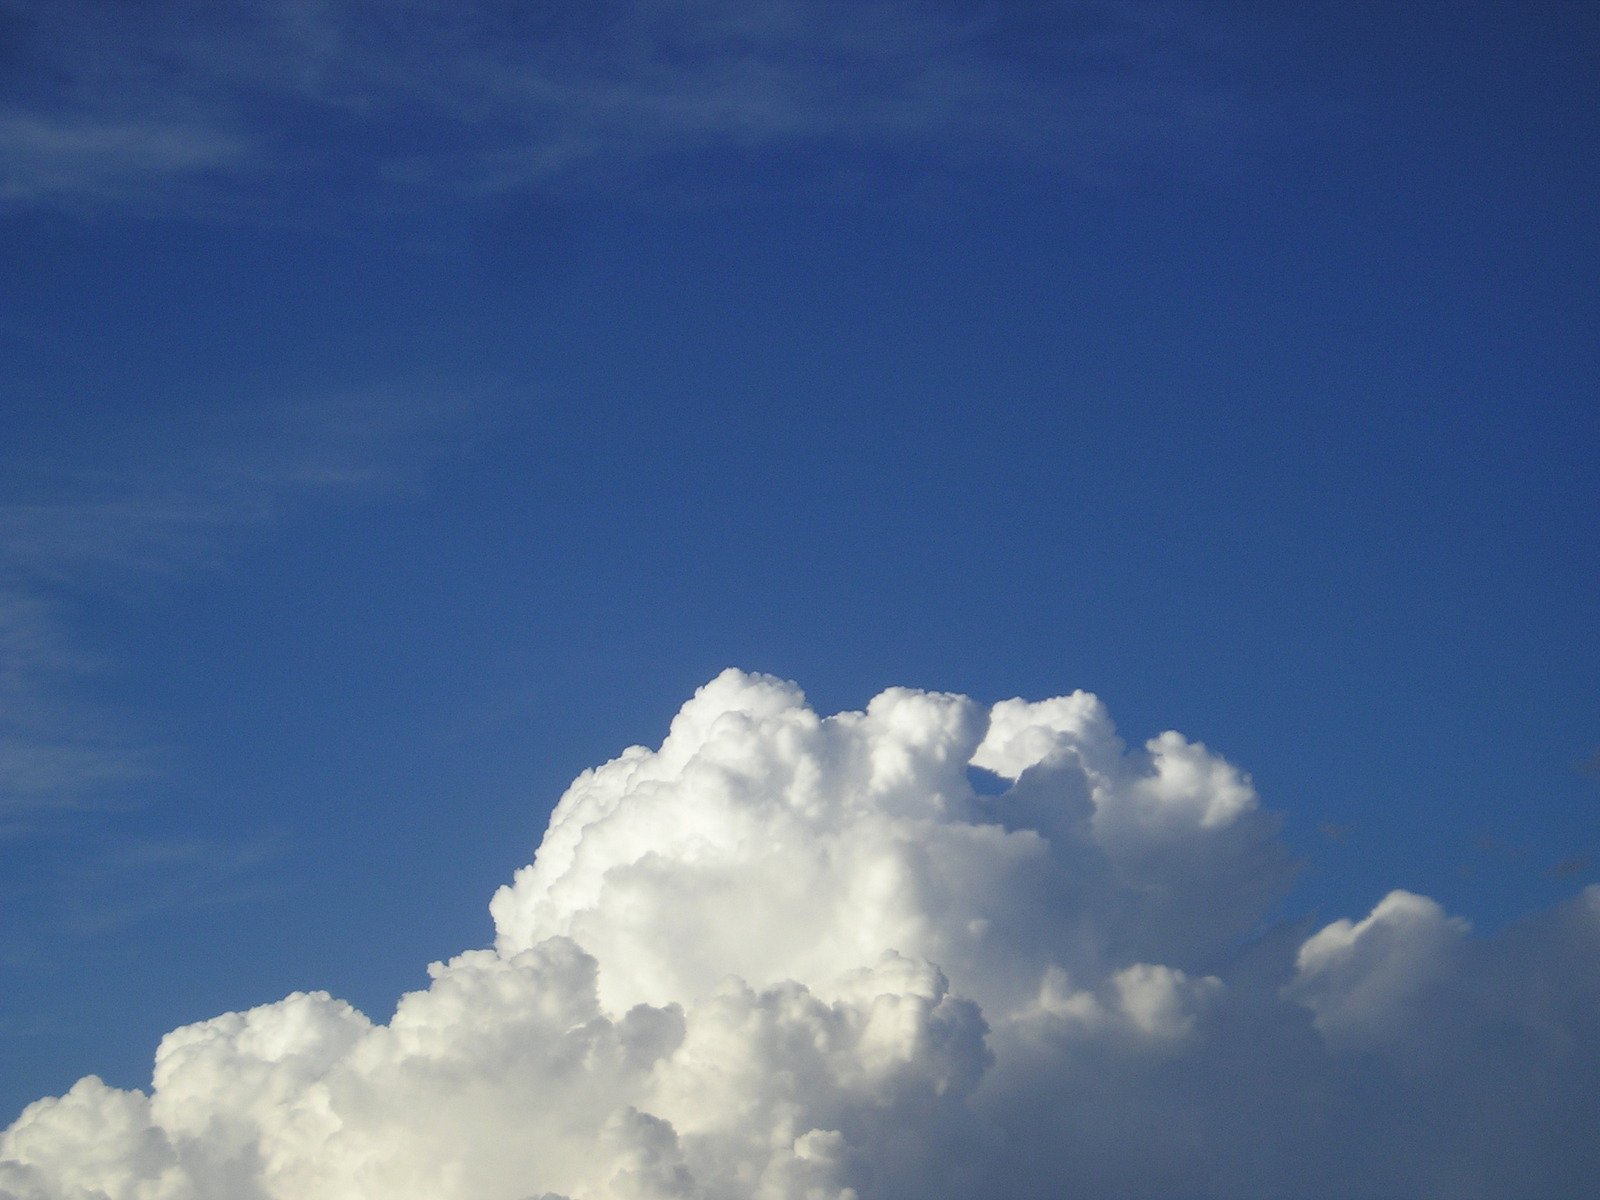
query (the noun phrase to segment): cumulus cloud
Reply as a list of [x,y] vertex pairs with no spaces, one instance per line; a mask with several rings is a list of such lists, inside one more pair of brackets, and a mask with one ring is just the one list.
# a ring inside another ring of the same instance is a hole
[[[496,943],[445,962],[381,1024],[324,993],[303,994],[173,1031],[159,1047],[150,1092],[115,1090],[92,1077],[27,1109],[0,1141],[0,1198],[7,1200],[846,1200],[1190,1197],[1573,1196],[1600,1183],[1600,1123],[1591,1100],[1600,1075],[1600,887],[1498,936],[1482,938],[1427,898],[1394,891],[1367,916],[1311,928],[1265,923],[1289,882],[1288,860],[1246,774],[1201,744],[1167,731],[1130,750],[1091,694],[985,707],[966,697],[892,688],[860,711],[820,717],[791,683],[729,670],[684,705],[659,749],[633,748],[576,779],[556,808],[536,857],[492,898]],[[972,788],[974,766],[1008,783],[998,796]]]

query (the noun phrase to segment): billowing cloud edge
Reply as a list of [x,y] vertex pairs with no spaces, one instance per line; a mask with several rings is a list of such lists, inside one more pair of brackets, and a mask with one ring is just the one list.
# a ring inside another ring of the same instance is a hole
[[[492,898],[496,944],[430,967],[430,987],[405,996],[386,1025],[323,993],[303,994],[173,1031],[161,1042],[149,1093],[112,1088],[93,1077],[29,1107],[0,1140],[0,1200],[620,1200],[675,1197],[841,1200],[900,1197],[1574,1195],[1600,1181],[1600,1130],[1591,1099],[1600,1064],[1600,886],[1489,939],[1423,896],[1396,890],[1364,917],[1319,928],[1264,923],[1290,882],[1290,861],[1246,774],[1201,744],[1167,731],[1130,751],[1092,694],[982,706],[965,696],[890,688],[861,711],[819,717],[792,683],[730,669],[696,692],[656,750],[636,746],[576,779],[556,807],[536,857]],[[973,768],[1006,784],[999,796],[973,789]]]

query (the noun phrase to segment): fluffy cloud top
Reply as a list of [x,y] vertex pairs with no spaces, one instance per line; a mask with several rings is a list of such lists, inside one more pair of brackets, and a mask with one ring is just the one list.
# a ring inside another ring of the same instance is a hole
[[[1395,891],[1366,917],[1317,930],[1263,925],[1288,881],[1287,859],[1246,775],[1204,747],[1168,731],[1129,752],[1093,695],[983,707],[965,697],[893,688],[861,711],[819,718],[792,684],[729,670],[686,703],[658,751],[635,747],[577,779],[557,806],[536,859],[493,897],[496,945],[430,967],[431,986],[403,998],[386,1025],[316,992],[176,1030],[160,1045],[150,1093],[114,1090],[92,1077],[27,1109],[0,1141],[0,1200],[906,1200],[915,1197],[1413,1197],[1574,1196],[1600,1186],[1600,887],[1491,940],[1476,937],[1427,898]],[[974,789],[980,771],[1007,785]]]

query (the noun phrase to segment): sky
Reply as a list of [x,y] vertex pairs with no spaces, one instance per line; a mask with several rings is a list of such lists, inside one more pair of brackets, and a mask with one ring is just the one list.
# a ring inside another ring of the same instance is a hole
[[[1176,729],[1249,776],[1273,867],[1224,933],[1235,948],[1299,930],[1293,1002],[1323,1037],[1367,1037],[1330,996],[1331,963],[1376,907],[1447,959],[1563,961],[1554,927],[1600,883],[1600,523],[1597,317],[1600,17],[1580,3],[1322,4],[812,0],[556,3],[303,0],[214,4],[0,0],[0,1110],[5,1121],[92,1073],[116,1089],[149,1088],[152,1054],[170,1029],[320,989],[382,1023],[435,962],[507,937],[486,900],[532,860],[556,802],[581,772],[663,739],[681,706],[729,666],[798,683],[782,712],[850,713],[893,686],[997,702],[1094,692],[1136,760],[1146,740]],[[1097,1005],[1166,969],[1174,996],[1240,986],[1205,940],[1105,964]],[[618,972],[636,954],[563,899],[543,920]],[[696,1013],[692,973],[638,992]],[[840,1005],[811,957],[781,966]],[[980,966],[934,958],[953,997]],[[1007,1027],[984,1007],[1003,1069]],[[951,1008],[953,1046],[977,1028]]]

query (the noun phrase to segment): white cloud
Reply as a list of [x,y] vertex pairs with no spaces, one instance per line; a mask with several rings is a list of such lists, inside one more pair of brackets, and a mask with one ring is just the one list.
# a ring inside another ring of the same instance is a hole
[[1456,974],[1455,961],[1469,926],[1464,920],[1449,917],[1433,899],[1396,889],[1385,897],[1363,921],[1338,920],[1321,930],[1303,944],[1297,957],[1298,973],[1290,992],[1314,1012],[1317,1028],[1332,1037],[1365,1040],[1393,1037],[1406,1031],[1404,1017],[1427,1018],[1426,1005],[1419,1005],[1431,987],[1448,982]]
[[[161,1044],[149,1096],[84,1080],[65,1097],[32,1105],[0,1141],[0,1196],[8,1200],[746,1200],[1208,1196],[1573,1196],[1600,1183],[1600,1121],[1585,1098],[1600,1069],[1600,887],[1498,939],[1479,939],[1427,898],[1393,892],[1367,917],[1314,932],[1260,928],[1286,881],[1283,853],[1245,775],[1198,743],[1167,733],[1129,754],[1094,696],[983,707],[966,697],[893,688],[861,711],[820,718],[790,683],[727,671],[685,704],[659,750],[635,747],[577,779],[559,803],[535,860],[493,897],[497,944],[431,967],[432,981],[380,1025],[326,994],[301,995],[175,1031]],[[1000,797],[976,795],[965,774],[973,763],[1014,782]]]

